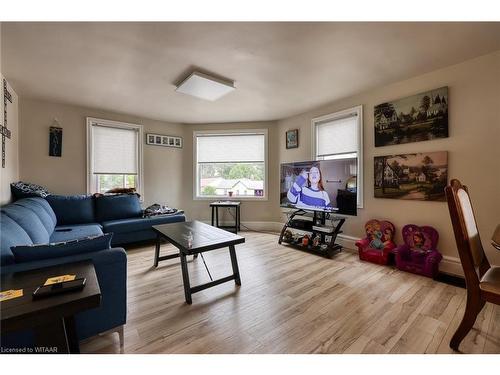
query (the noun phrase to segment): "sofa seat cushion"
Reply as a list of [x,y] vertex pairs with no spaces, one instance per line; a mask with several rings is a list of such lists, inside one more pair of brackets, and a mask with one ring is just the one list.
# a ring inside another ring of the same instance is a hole
[[107,233],[107,234],[64,242],[36,245],[25,245],[15,246],[11,248],[16,263],[30,262],[53,258],[57,258],[95,252],[111,248],[112,233]]
[[86,224],[95,222],[95,214],[94,199],[92,196],[82,195],[73,195],[69,196],[57,195],[49,195],[46,199],[55,213],[58,225]]
[[133,218],[117,220],[106,221],[102,223],[103,227],[103,231],[106,233],[112,232],[116,233],[131,232],[140,231],[144,230],[151,229],[151,226],[156,225],[185,221],[185,215],[161,215],[157,216],[148,218]]
[[18,205],[13,204],[9,204],[9,205],[2,207],[1,211],[16,222],[20,226],[21,226],[28,235],[33,243],[48,243],[50,235],[40,219],[35,213],[34,211],[29,208]]
[[50,243],[68,241],[76,239],[80,239],[86,237],[102,235],[103,233],[102,229],[100,225],[96,223],[89,224],[83,224],[67,226],[60,226],[56,227],[50,238]]
[[0,239],[1,261],[1,265],[3,266],[15,263],[14,257],[12,252],[11,247],[19,245],[29,245],[33,244],[29,236],[23,228],[12,219],[2,212],[0,215]]
[[104,195],[96,198],[96,221],[101,222],[131,218],[142,217],[142,209],[138,195],[134,194],[122,194],[118,195]]

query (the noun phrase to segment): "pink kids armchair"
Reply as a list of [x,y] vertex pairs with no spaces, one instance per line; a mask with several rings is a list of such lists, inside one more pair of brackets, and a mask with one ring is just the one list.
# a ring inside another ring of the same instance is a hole
[[365,224],[366,238],[356,241],[355,245],[358,247],[359,259],[383,265],[389,264],[390,259],[390,255],[396,247],[393,241],[393,237],[395,232],[395,228],[393,224],[388,221],[370,220]]
[[414,224],[410,224],[403,227],[402,233],[404,244],[399,246],[396,250],[396,267],[401,270],[418,274],[433,278],[437,276],[439,270],[439,266],[442,256],[436,248],[439,237],[438,232],[433,228],[429,226],[424,226],[420,227]]

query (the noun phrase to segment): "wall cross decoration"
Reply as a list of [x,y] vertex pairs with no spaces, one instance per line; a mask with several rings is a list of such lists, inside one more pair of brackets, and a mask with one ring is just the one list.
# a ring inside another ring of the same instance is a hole
[[12,97],[10,93],[7,88],[7,81],[3,78],[3,90],[4,112],[4,124],[0,126],[0,130],[2,138],[2,168],[5,168],[5,160],[6,138],[11,138],[11,133],[7,126],[7,101],[12,102]]

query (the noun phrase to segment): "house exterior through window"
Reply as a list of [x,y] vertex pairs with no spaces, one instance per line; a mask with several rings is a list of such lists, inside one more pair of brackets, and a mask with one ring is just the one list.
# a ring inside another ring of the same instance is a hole
[[267,199],[267,130],[263,130],[256,130],[213,132],[194,132],[194,169],[195,178],[194,199],[236,197],[240,199]]

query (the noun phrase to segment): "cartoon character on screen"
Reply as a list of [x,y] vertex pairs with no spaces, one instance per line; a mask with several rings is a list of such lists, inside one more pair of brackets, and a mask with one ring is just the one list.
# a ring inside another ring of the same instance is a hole
[[302,171],[290,188],[287,195],[289,201],[300,208],[326,208],[330,206],[330,199],[327,192],[323,189],[322,176],[319,164],[313,164],[309,170],[310,171],[302,170]]

